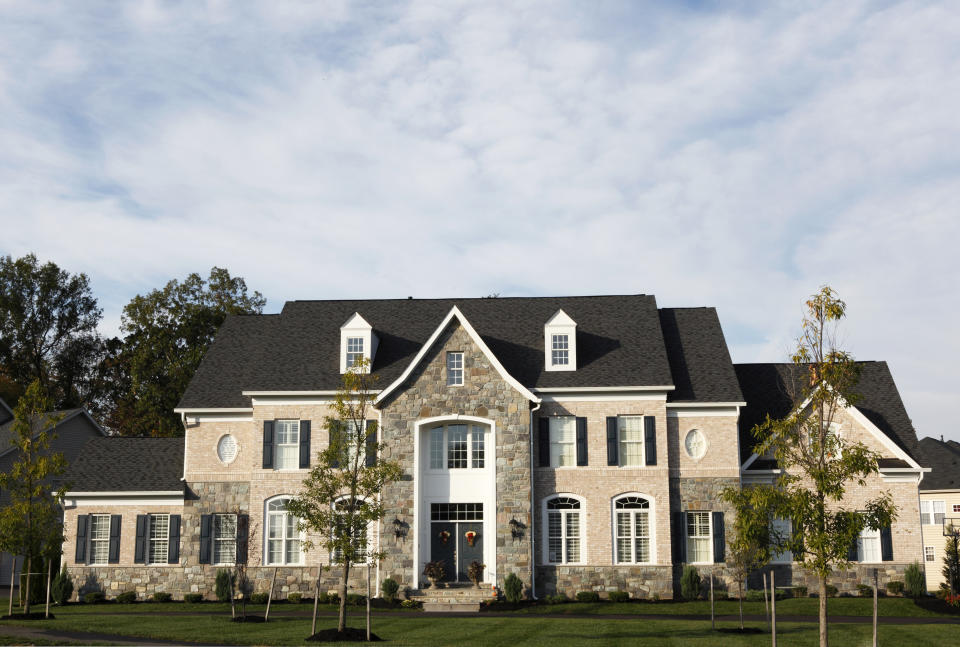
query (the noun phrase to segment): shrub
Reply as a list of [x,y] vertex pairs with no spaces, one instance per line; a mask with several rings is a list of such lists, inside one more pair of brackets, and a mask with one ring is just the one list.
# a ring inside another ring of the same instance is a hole
[[253,604],[266,604],[269,597],[267,593],[261,592],[250,594],[250,602]]
[[395,580],[391,578],[386,578],[381,585],[381,589],[383,597],[387,602],[392,603],[396,600],[399,589],[399,583]]
[[98,604],[104,602],[105,598],[104,594],[99,591],[93,591],[95,592],[90,592],[83,595],[83,599],[84,603],[89,604]]
[[897,581],[895,580],[887,582],[886,587],[887,592],[892,595],[902,595],[904,592],[905,586],[903,581]]
[[511,573],[504,579],[504,592],[509,603],[519,603],[523,597],[523,584],[520,578],[515,573]]
[[51,585],[51,598],[56,604],[65,605],[73,593],[74,588],[73,583],[68,574],[65,565],[62,570],[55,576]]
[[131,604],[137,602],[137,595],[135,591],[127,591],[120,594],[116,597],[116,602],[123,604]]
[[366,601],[366,597],[364,595],[351,593],[347,595],[347,604],[353,606],[360,606],[364,605]]
[[798,598],[803,598],[808,596],[808,588],[805,586],[797,586],[793,588],[793,597]]
[[656,602],[660,601],[660,596],[659,592],[655,592],[651,595],[650,599]]
[[729,600],[729,593],[724,590],[714,590],[714,598],[716,601]]
[[754,602],[760,602],[764,601],[764,591],[760,590],[748,590],[746,593],[745,598],[747,601]]
[[199,593],[188,593],[184,595],[184,601],[190,603],[198,603],[202,602],[204,598],[203,594]]
[[552,605],[569,603],[571,601],[566,594],[562,592],[552,595],[548,595],[545,599],[547,603]]
[[218,569],[216,574],[215,585],[215,593],[218,600],[222,602],[230,601],[232,574],[226,569]]
[[625,602],[629,601],[630,597],[629,592],[617,590],[618,591],[612,591],[608,593],[608,599],[612,602]]
[[837,597],[839,592],[838,588],[835,586],[827,583],[826,588],[826,592],[828,597]]
[[[30,603],[34,605],[45,603],[46,593],[46,579],[44,574],[38,573],[34,573],[30,578]],[[20,592],[25,591],[27,576],[21,573],[19,578]],[[34,566],[37,560],[34,560]]]
[[681,597],[686,600],[696,600],[699,596],[701,588],[701,578],[697,569],[694,566],[686,565],[683,570],[680,583],[681,587]]
[[318,596],[318,603],[323,604],[328,604],[332,601],[330,599],[331,595],[327,592],[320,592]]
[[865,584],[858,584],[857,587],[858,593],[860,597],[873,597],[873,587],[869,585]]
[[164,592],[158,591],[153,594],[152,598],[154,602],[162,603],[166,603],[172,601],[172,595],[168,592]]
[[914,562],[907,567],[905,571],[905,588],[907,595],[915,599],[919,598],[924,595],[926,589],[925,578],[922,570],[918,562]]
[[584,603],[595,603],[600,601],[599,594],[594,591],[581,591],[576,593],[576,601]]
[[297,604],[301,603],[302,599],[302,594],[298,592],[293,592],[288,594],[287,599],[289,603]]
[[420,601],[407,599],[401,602],[401,607],[406,608],[421,608],[422,604]]

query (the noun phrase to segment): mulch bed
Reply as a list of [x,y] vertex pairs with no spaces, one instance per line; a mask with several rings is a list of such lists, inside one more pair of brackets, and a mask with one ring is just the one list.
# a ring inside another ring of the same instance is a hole
[[[320,631],[306,639],[307,641],[322,642],[366,642],[367,638],[366,630],[348,627],[342,633],[338,632],[336,628],[332,628]],[[380,637],[373,633],[370,633],[370,642],[378,642],[383,640]]]
[[960,608],[954,606],[949,604],[944,600],[936,597],[922,597],[915,600],[916,605],[928,611],[944,614],[956,615],[960,615]]
[[247,615],[245,616],[241,616],[235,617],[231,619],[232,622],[245,623],[261,623],[265,622],[264,616],[252,615]]
[[54,619],[54,615],[52,612],[49,616],[45,616],[44,612],[32,612],[28,614],[20,613],[15,613],[11,615],[5,615],[0,618],[0,620],[35,620]]
[[720,633],[745,635],[748,634],[758,634],[767,633],[762,629],[754,627],[746,627],[742,629],[737,627],[733,628],[720,628],[715,630]]

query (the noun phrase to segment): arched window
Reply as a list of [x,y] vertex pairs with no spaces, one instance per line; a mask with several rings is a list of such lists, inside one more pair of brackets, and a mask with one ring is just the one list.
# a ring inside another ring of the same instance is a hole
[[651,563],[651,529],[652,525],[651,504],[649,499],[638,495],[623,495],[614,500],[614,512],[615,560],[617,564]]
[[581,562],[583,552],[582,542],[583,508],[580,500],[568,495],[557,495],[545,501],[545,530],[547,555],[545,560],[549,563],[564,564]]
[[[351,563],[362,563],[366,561],[370,537],[370,525],[358,514],[351,525],[348,518],[349,504],[349,497],[343,497],[334,502],[333,507],[335,515],[333,532],[335,541],[346,534],[349,538],[351,548],[349,556]],[[331,563],[342,563],[344,559],[344,544],[335,547],[331,557]],[[362,500],[357,500],[354,505],[359,509],[367,504]]]
[[266,540],[265,563],[269,565],[296,565],[302,563],[301,536],[298,528],[299,518],[287,512],[286,506],[291,497],[285,497],[273,498],[266,503]]

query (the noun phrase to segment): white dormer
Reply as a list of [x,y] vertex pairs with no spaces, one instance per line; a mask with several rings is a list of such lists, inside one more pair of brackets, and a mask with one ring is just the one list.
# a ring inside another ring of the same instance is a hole
[[369,360],[371,367],[376,352],[379,340],[372,330],[372,326],[356,311],[341,327],[340,372],[345,373],[360,356]]
[[576,339],[576,323],[561,308],[547,321],[544,327],[545,371],[575,371],[577,366]]

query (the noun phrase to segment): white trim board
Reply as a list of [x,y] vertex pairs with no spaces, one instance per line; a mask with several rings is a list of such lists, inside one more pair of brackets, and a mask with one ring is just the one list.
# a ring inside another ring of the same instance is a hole
[[451,321],[455,317],[474,342],[487,357],[500,376],[525,397],[532,402],[540,402],[541,400],[506,371],[500,362],[491,351],[455,304],[404,371],[401,376],[380,393],[373,404],[376,405],[380,403],[391,393],[401,386],[420,363]]
[[605,387],[597,386],[575,387],[545,387],[532,389],[535,393],[593,392],[618,392],[641,391],[671,391],[676,388],[672,385],[662,385],[658,386],[621,386]]
[[173,412],[178,413],[187,414],[204,413],[253,413],[253,407],[216,408],[218,407],[193,407],[191,408],[175,408]]

